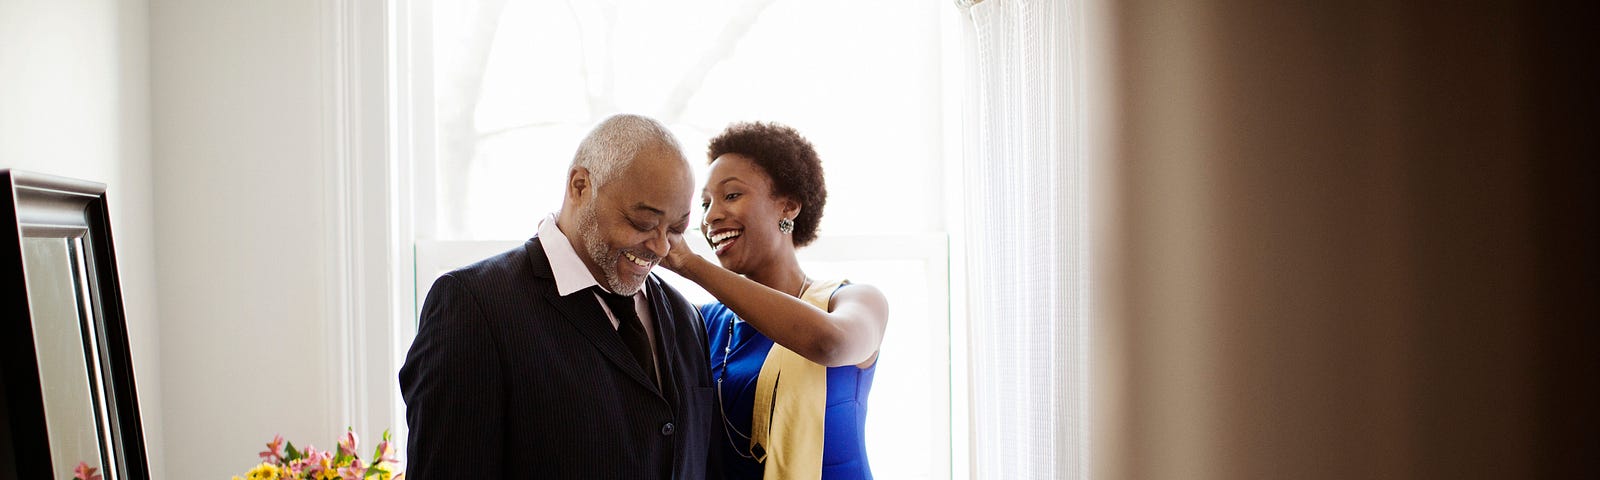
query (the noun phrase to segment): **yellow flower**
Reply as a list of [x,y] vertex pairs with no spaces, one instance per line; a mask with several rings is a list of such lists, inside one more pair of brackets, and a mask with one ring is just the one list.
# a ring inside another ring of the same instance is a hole
[[282,474],[282,470],[277,466],[267,463],[261,463],[247,473],[247,480],[279,480]]
[[323,464],[328,466],[318,472],[314,479],[315,480],[340,480],[340,476],[337,468],[335,468],[328,462],[324,460]]

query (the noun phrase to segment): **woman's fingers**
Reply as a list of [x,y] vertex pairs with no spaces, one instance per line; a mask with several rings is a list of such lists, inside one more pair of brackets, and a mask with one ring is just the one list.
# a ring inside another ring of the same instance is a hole
[[662,259],[661,265],[675,272],[679,271],[683,264],[689,260],[688,256],[695,255],[686,244],[681,234],[673,234],[668,237],[669,243],[669,249],[667,255]]

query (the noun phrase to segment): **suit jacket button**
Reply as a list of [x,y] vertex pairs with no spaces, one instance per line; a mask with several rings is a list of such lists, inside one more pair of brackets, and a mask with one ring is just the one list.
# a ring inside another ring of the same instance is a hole
[[671,422],[667,422],[662,425],[660,431],[661,435],[666,436],[671,436],[675,431],[675,425]]

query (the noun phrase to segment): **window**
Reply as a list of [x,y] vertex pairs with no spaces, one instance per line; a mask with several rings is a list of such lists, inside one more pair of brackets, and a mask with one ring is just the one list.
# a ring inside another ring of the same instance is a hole
[[[776,121],[795,127],[816,145],[828,177],[829,200],[817,242],[800,252],[802,263],[814,277],[844,276],[880,287],[891,299],[891,319],[868,408],[868,446],[875,474],[883,478],[949,478],[951,474],[951,341],[948,225],[951,143],[959,134],[947,74],[960,56],[948,46],[958,11],[947,3],[912,0],[873,2],[774,0],[678,2],[631,1],[443,0],[415,2],[398,19],[396,78],[401,135],[416,200],[410,218],[414,232],[416,303],[438,274],[504,250],[533,235],[540,219],[558,209],[565,173],[577,144],[594,123],[615,112],[639,113],[659,119],[676,133],[703,182],[705,142],[732,121]],[[712,299],[690,283],[659,269],[655,270],[697,303]],[[690,240],[691,246],[706,254],[704,243]]]

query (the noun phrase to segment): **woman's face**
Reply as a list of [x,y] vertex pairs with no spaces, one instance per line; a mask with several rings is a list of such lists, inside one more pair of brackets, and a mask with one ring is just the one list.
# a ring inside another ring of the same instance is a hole
[[792,238],[778,231],[778,223],[781,218],[793,219],[799,212],[799,204],[785,198],[774,198],[771,178],[749,158],[738,154],[729,153],[718,157],[711,165],[707,184],[702,192],[702,207],[704,211],[702,230],[723,267],[737,273],[748,274],[770,261],[773,256],[793,249]]

